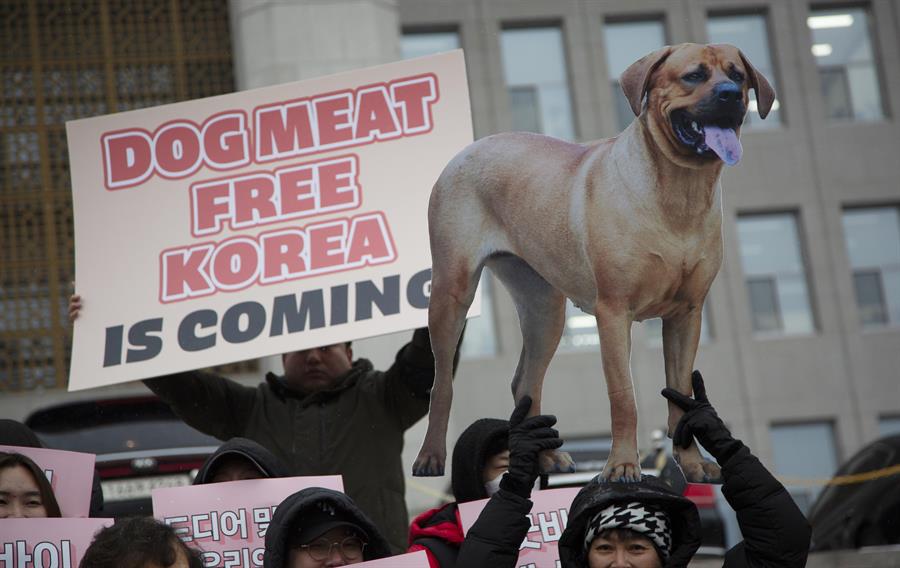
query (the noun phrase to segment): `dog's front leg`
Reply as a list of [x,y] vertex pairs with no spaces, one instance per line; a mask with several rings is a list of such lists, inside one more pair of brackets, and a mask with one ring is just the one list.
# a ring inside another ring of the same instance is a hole
[[616,481],[639,481],[641,476],[637,446],[637,413],[632,379],[630,371],[631,330],[632,318],[627,309],[598,304],[595,310],[601,346],[602,365],[607,387],[611,412],[612,448],[609,457],[601,475],[601,479]]
[[[663,338],[666,381],[666,385],[688,396],[692,394],[691,375],[699,342],[702,319],[702,307],[696,307],[688,313],[663,320]],[[718,465],[703,459],[695,442],[687,449],[674,447],[673,452],[688,482],[707,482],[716,481],[722,476]],[[668,431],[670,438],[684,411],[669,401],[668,406]]]

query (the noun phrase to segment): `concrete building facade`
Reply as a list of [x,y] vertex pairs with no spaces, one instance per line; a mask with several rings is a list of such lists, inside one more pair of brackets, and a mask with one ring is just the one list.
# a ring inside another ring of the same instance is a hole
[[[388,61],[442,47],[464,48],[476,137],[524,127],[585,141],[616,135],[623,119],[616,83],[626,57],[633,59],[665,43],[728,41],[741,47],[777,88],[777,106],[768,122],[752,116],[742,135],[744,160],[723,173],[725,261],[706,302],[704,335],[695,366],[703,371],[713,403],[738,436],[780,475],[809,481],[829,477],[837,465],[869,441],[900,428],[900,215],[900,124],[900,1],[880,0],[859,3],[789,0],[364,0],[300,1],[230,0],[236,88],[244,89],[301,79]],[[506,417],[512,408],[509,385],[522,344],[513,304],[500,283],[487,277],[483,287],[490,300],[484,316],[471,323],[464,357],[456,379],[449,443],[471,422],[483,416]],[[571,312],[565,338],[548,371],[543,410],[559,415],[562,436],[588,445],[609,442],[609,410],[596,337],[579,313]],[[640,447],[649,448],[652,430],[665,427],[664,371],[658,325],[651,322],[634,325],[632,363],[640,424]],[[4,394],[0,414],[23,418],[31,409],[76,396],[51,390],[42,394]],[[396,334],[355,343],[355,353],[387,366],[408,334]],[[407,494],[413,512],[432,505],[450,481],[411,479]],[[408,433],[404,461],[410,467],[424,434],[425,420]],[[139,384],[108,389],[107,394],[141,391]],[[278,361],[264,361],[261,366],[278,370]]]

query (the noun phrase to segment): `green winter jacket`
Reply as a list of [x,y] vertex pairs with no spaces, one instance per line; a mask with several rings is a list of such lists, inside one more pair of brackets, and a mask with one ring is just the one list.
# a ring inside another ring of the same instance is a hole
[[145,380],[144,384],[171,406],[174,412],[190,426],[222,440],[238,436],[254,440],[270,450],[286,464],[292,475],[342,474],[346,492],[375,523],[397,551],[405,550],[408,524],[404,477],[401,461],[404,431],[427,413],[434,371],[434,362],[426,331],[423,339],[418,331],[413,341],[398,352],[395,362],[386,372],[376,371],[368,360],[358,359],[334,389],[303,396],[286,388],[281,378],[269,372],[265,382],[253,388],[207,372],[194,371]]

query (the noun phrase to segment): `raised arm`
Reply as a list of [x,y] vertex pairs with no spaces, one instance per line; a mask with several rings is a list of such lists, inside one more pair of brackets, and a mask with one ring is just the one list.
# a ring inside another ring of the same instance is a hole
[[531,523],[526,517],[532,506],[530,499],[531,491],[540,473],[539,455],[541,451],[558,449],[563,443],[553,426],[557,419],[550,415],[542,415],[526,418],[532,403],[530,396],[524,396],[518,403],[510,419],[509,447],[510,455],[509,468],[501,480],[499,490],[492,496],[471,528],[461,546],[456,566],[461,568],[465,567],[514,568],[517,564],[520,546],[527,534]]
[[673,443],[686,448],[694,437],[721,465],[724,482],[723,493],[736,514],[744,540],[726,553],[724,566],[764,566],[801,567],[806,565],[811,533],[810,525],[782,484],[778,482],[741,441],[734,438],[709,402],[702,377],[697,370],[692,375],[694,399],[668,388],[663,390],[663,396],[686,411],[673,433]]
[[[428,329],[423,327],[415,330],[411,341],[398,351],[394,362],[381,379],[382,383],[380,387],[386,404],[398,418],[403,429],[407,429],[424,416],[428,412],[429,397],[435,375],[434,359]],[[453,368],[455,374],[459,359],[459,348],[457,351]]]
[[[144,384],[172,408],[173,412],[189,425],[200,431],[223,440],[238,436],[242,436],[255,400],[256,390],[212,373],[200,371],[187,371],[166,376],[142,380]],[[70,320],[74,322],[78,318],[84,302],[79,294],[73,294],[70,298],[68,311]]]

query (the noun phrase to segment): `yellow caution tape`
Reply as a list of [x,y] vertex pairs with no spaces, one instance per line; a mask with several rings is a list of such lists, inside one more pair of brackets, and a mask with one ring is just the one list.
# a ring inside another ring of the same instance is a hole
[[785,486],[837,486],[848,485],[866,482],[895,475],[900,474],[900,464],[888,467],[856,474],[838,476],[828,479],[790,478],[776,476]]
[[407,486],[426,495],[440,499],[445,502],[449,502],[456,501],[454,497],[442,491],[436,490],[421,483],[412,477],[407,477],[406,480]]

